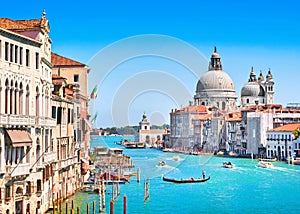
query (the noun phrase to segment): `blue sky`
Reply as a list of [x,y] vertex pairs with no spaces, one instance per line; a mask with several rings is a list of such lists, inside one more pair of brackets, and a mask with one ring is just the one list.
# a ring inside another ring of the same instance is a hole
[[[175,39],[198,50],[205,60],[198,58],[204,72],[215,45],[222,58],[223,68],[231,77],[234,82],[237,94],[240,95],[241,88],[247,82],[249,73],[252,65],[258,75],[261,69],[264,75],[270,67],[275,81],[275,102],[285,105],[290,102],[300,102],[298,94],[300,87],[297,76],[299,68],[300,50],[300,4],[297,0],[275,1],[268,0],[264,1],[223,1],[219,0],[211,1],[115,1],[90,0],[82,1],[48,1],[44,0],[22,1],[17,0],[13,3],[6,1],[1,3],[0,13],[2,17],[14,19],[27,19],[40,17],[45,8],[51,29],[50,35],[53,41],[52,51],[87,64],[91,66],[99,54],[106,48],[109,54],[111,45],[139,35],[160,35],[169,36],[174,43],[166,45],[162,43],[160,47],[184,54],[184,49],[177,48]],[[97,67],[92,67],[91,73],[90,90],[99,83],[99,94],[97,99],[91,102],[91,113],[99,112],[98,120],[96,125],[100,127],[129,125],[136,125],[145,111],[154,124],[169,123],[169,111],[173,108],[178,108],[187,104],[194,94],[198,78],[182,63],[169,58],[169,53],[159,57],[152,52],[148,55],[149,49],[143,49],[142,54],[128,59],[124,58],[119,64],[107,71],[104,79],[100,81]],[[146,88],[142,87],[149,72],[153,74],[162,74],[148,77],[147,82],[159,82],[157,78],[164,78],[166,73],[168,77],[165,84],[170,86],[170,90],[160,85]],[[148,37],[137,45],[133,43],[125,47],[117,52],[127,53],[127,49],[141,49],[141,46],[150,46]],[[177,90],[181,86],[191,95],[184,100],[180,96],[187,96],[185,92],[172,95],[170,91]],[[135,88],[140,88],[140,93],[130,94],[132,83],[136,79]],[[107,56],[100,64],[110,63]],[[126,94],[131,98],[117,101]],[[115,52],[108,56],[114,57]]]

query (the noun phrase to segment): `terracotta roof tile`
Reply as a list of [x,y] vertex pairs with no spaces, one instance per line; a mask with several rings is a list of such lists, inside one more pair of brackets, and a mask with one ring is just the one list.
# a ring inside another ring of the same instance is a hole
[[300,129],[300,124],[298,123],[294,123],[296,124],[287,124],[273,129],[268,131],[269,132],[292,132],[297,130]]
[[38,19],[24,20],[13,20],[6,18],[0,18],[0,27],[4,28],[5,29],[14,31],[15,30],[21,30],[38,28],[44,25],[46,21],[46,19],[41,19],[43,18]]
[[175,111],[173,112],[170,113],[183,112],[199,112],[206,113],[207,111],[206,106],[202,105],[194,105],[190,106],[184,107],[180,109],[175,109]]
[[211,119],[212,115],[211,112],[210,114],[206,114],[196,115],[193,117],[193,120],[204,120]]
[[85,64],[79,62],[68,58],[64,57],[52,52],[51,55],[51,63],[55,66],[85,66]]
[[230,112],[232,113],[228,113],[226,116],[227,121],[230,122],[235,122],[242,121],[242,116],[241,112]]

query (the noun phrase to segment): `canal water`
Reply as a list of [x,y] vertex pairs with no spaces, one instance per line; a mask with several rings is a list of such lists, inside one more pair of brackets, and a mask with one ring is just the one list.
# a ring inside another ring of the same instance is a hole
[[[123,213],[123,195],[126,194],[127,198],[127,213],[211,213],[300,213],[300,203],[298,197],[300,190],[300,167],[280,162],[274,162],[274,169],[265,169],[256,167],[258,161],[249,159],[230,158],[203,156],[197,156],[172,153],[167,153],[154,149],[124,149],[124,154],[132,157],[135,165],[135,172],[139,167],[141,170],[141,182],[137,183],[137,177],[131,177],[130,183],[125,185],[121,185],[121,195],[115,202],[114,210],[116,214]],[[211,176],[210,180],[204,183],[184,184],[175,184],[162,181],[162,175],[171,178],[188,178],[192,177],[196,178],[201,177],[201,170],[205,170],[207,176]],[[73,196],[76,206],[80,206],[81,213],[86,213],[86,204],[90,203],[90,213],[92,213],[92,205],[93,201],[98,202],[98,195],[79,192]],[[118,136],[110,137],[99,137],[92,139],[91,145],[123,148],[116,144],[119,140]],[[144,203],[144,179],[150,179],[150,198]],[[221,164],[225,161],[230,161],[237,166],[232,169],[223,168]],[[112,195],[106,194],[106,208],[108,214],[109,212],[109,201]],[[164,166],[156,165],[161,161],[168,163]],[[106,191],[111,192],[109,185]],[[98,212],[98,205],[96,202],[96,209]]]

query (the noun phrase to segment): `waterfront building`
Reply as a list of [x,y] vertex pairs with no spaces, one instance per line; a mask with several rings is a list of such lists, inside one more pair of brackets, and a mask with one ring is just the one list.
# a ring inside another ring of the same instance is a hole
[[49,36],[50,29],[48,20],[45,11],[41,18],[29,20],[13,20],[6,18],[0,18],[0,210],[4,213],[44,213],[50,205],[52,200],[52,189],[53,179],[52,174],[53,166],[56,161],[56,157],[51,138],[55,127],[56,121],[51,116],[51,99],[52,81],[51,46],[52,42]]
[[[207,108],[203,105],[192,105],[179,109],[175,109],[170,112],[170,143],[173,148],[176,148],[181,150],[187,148],[189,149],[194,147],[195,145],[197,146],[202,143],[202,137],[200,136],[201,132],[201,127],[200,129],[201,123],[199,116],[207,114]],[[197,136],[193,135],[195,130],[198,135]],[[198,127],[194,129],[194,125]]]
[[241,111],[236,111],[238,112],[231,112],[227,114],[226,113],[225,123],[226,121],[225,129],[226,143],[225,148],[227,153],[230,154],[230,152],[233,152],[233,154],[246,154],[246,148],[242,143],[242,139],[245,139],[245,136],[242,137],[242,127],[241,129],[242,116]]
[[208,113],[209,114],[203,114],[195,115],[192,120],[193,129],[194,137],[194,146],[193,150],[207,152],[212,150],[211,146],[208,145],[211,145],[207,142],[211,142],[210,136],[211,130],[211,122],[212,114]]
[[163,135],[168,133],[168,130],[164,129],[151,129],[151,125],[147,118],[147,116],[144,112],[141,122],[139,123],[138,142],[146,143],[146,145],[153,147],[162,147],[162,143]]
[[84,158],[87,159],[89,155],[90,147],[90,135],[91,125],[89,121],[88,106],[89,99],[88,92],[88,76],[90,69],[87,65],[69,58],[51,52],[51,61],[53,65],[52,72],[54,75],[61,76],[67,79],[69,85],[72,85],[74,90],[74,96],[73,98],[75,106],[74,110],[76,115],[74,125],[75,135],[74,133],[74,138],[77,147],[80,147]]
[[52,196],[54,201],[57,201],[59,199],[63,199],[75,193],[81,183],[78,182],[82,181],[81,174],[81,165],[79,148],[80,147],[76,148],[74,132],[74,121],[75,123],[74,116],[74,91],[73,84],[68,84],[67,79],[60,76],[52,75],[52,81],[54,88],[52,95],[52,118],[56,119],[56,125],[55,132],[53,132],[52,138],[54,150],[56,151],[56,161],[52,168],[53,179],[52,190]]
[[257,79],[254,70],[252,66],[251,71],[249,77],[248,83],[247,83],[242,87],[241,94],[241,105],[242,107],[249,106],[257,104],[261,105],[268,104],[273,104],[274,102],[274,84],[273,76],[270,70],[269,70],[265,80],[261,71],[258,78]]
[[230,77],[222,68],[221,58],[215,47],[214,52],[211,57],[209,64],[208,71],[203,74],[199,80],[196,87],[196,93],[194,96],[194,101],[195,105],[213,106],[223,111],[232,111],[236,110],[237,95],[235,89],[232,79]]
[[300,123],[297,123],[293,124],[287,124],[267,131],[267,158],[276,158],[279,160],[287,160],[287,158],[294,156],[294,152],[296,155],[300,149],[299,145],[300,147],[299,139],[295,137],[293,133],[296,131],[300,130]]

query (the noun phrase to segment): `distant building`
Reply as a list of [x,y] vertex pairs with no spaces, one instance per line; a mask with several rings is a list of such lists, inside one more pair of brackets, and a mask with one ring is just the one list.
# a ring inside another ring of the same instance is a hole
[[150,121],[147,120],[147,116],[144,112],[142,119],[143,120],[139,123],[138,142],[142,142],[147,144],[148,146],[155,147],[162,147],[162,145],[163,135],[168,133],[167,130],[163,129],[151,129]]

